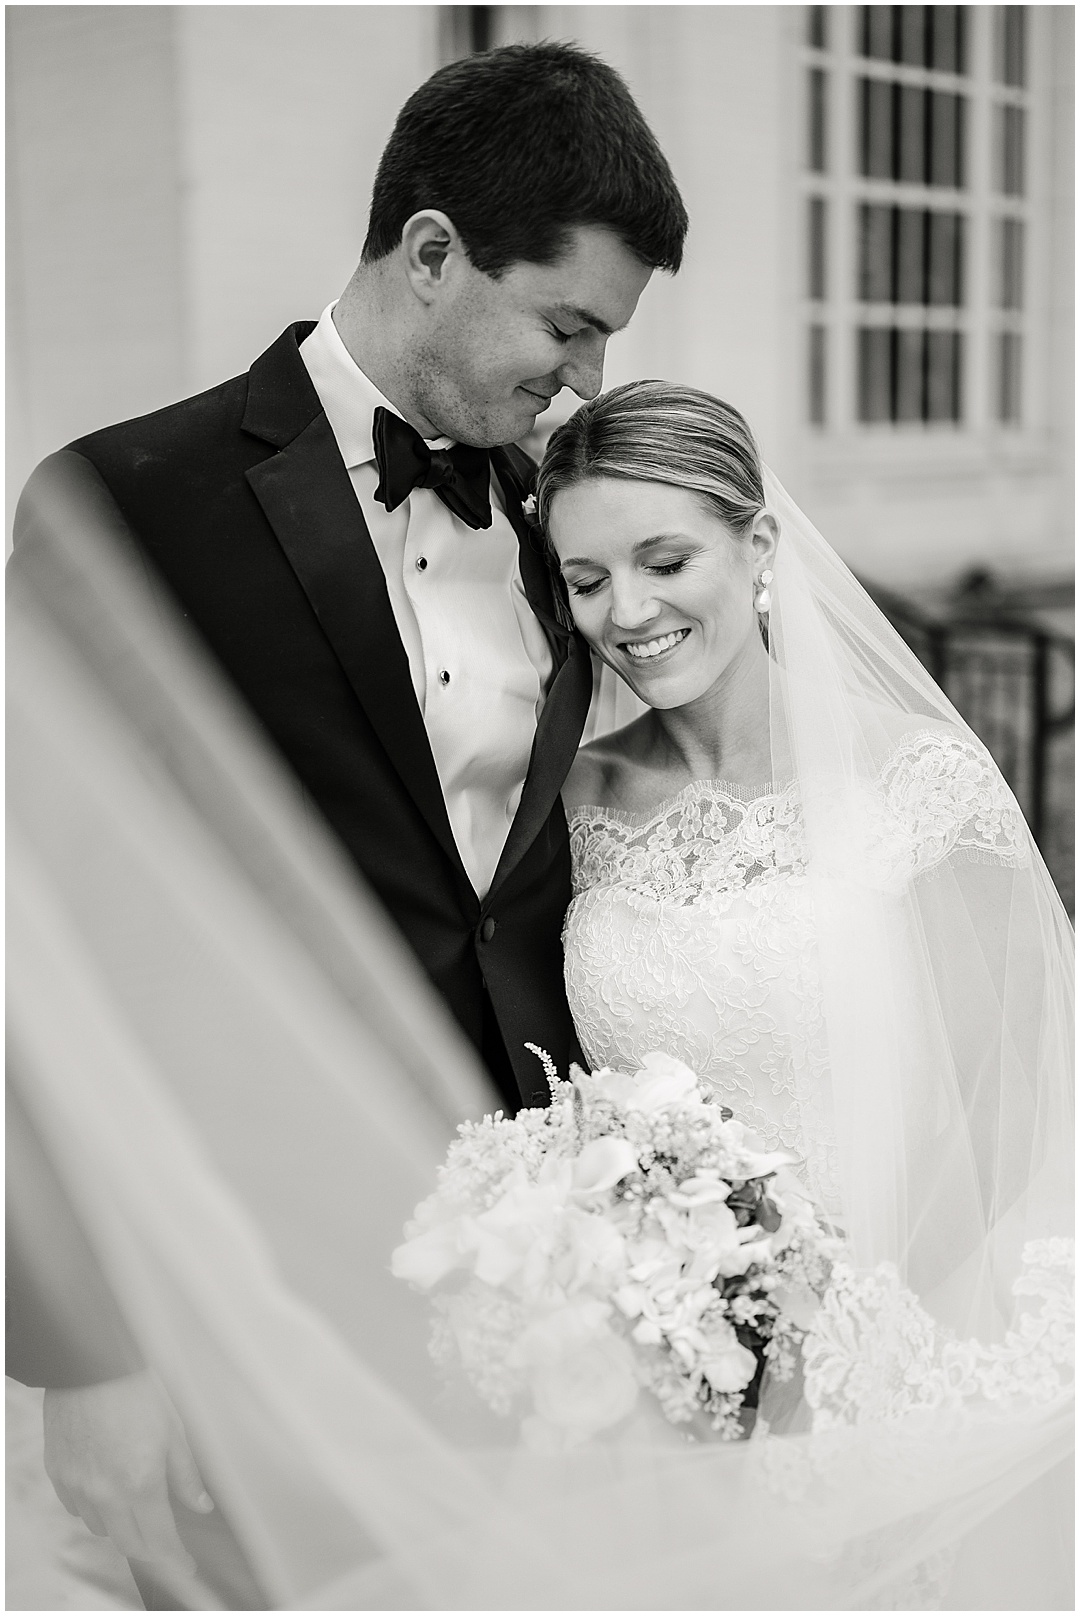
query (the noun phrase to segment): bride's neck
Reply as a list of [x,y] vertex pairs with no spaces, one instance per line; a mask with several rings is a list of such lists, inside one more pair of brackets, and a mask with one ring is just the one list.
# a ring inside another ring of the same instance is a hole
[[683,771],[689,780],[718,779],[741,785],[761,785],[772,780],[773,766],[770,743],[769,658],[762,641],[755,639],[708,692],[685,706],[669,710],[652,709],[655,746],[670,768]]

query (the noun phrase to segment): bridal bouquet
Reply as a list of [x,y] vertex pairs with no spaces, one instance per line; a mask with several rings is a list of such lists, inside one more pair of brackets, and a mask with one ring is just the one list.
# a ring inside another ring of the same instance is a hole
[[394,1274],[427,1291],[439,1287],[432,1352],[443,1364],[459,1363],[480,1396],[499,1414],[523,1408],[522,1438],[536,1451],[561,1452],[624,1420],[646,1388],[672,1423],[704,1422],[724,1440],[742,1435],[741,1409],[752,1404],[765,1362],[777,1379],[791,1378],[802,1336],[827,1280],[836,1245],[795,1183],[783,1190],[774,1178],[795,1158],[756,1150],[730,1113],[704,1100],[692,1070],[666,1054],[650,1054],[636,1074],[572,1069],[572,1081],[561,1081],[543,1051],[535,1050],[548,1072],[552,1105],[461,1125],[433,1194],[419,1205],[391,1262]]

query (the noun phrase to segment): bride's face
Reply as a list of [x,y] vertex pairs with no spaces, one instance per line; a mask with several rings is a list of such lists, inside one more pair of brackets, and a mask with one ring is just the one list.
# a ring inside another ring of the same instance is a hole
[[691,492],[664,484],[598,477],[562,490],[554,496],[549,513],[549,534],[566,583],[575,621],[586,639],[642,700],[654,708],[675,709],[700,699],[752,658],[764,655],[754,607],[755,579],[771,558],[774,530],[771,517],[760,517],[752,534],[737,536]]

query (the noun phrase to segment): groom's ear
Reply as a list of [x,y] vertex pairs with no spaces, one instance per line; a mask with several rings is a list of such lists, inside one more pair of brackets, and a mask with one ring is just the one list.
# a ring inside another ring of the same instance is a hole
[[447,277],[457,257],[466,257],[459,234],[448,216],[439,210],[425,209],[411,216],[403,226],[401,244],[406,273],[416,295],[425,303],[430,303],[446,285]]

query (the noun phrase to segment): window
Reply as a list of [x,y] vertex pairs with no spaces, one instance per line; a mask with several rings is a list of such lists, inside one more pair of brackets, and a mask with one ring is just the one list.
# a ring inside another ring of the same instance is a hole
[[1002,426],[1015,427],[1022,424],[1024,349],[1024,260],[1028,227],[1026,218],[1028,97],[1026,93],[1027,18],[1025,6],[1001,6],[993,11],[993,188],[997,213],[991,231],[996,329],[990,330],[991,368],[995,418]]
[[[941,80],[964,75],[968,21],[960,7],[889,7],[859,6],[858,150],[860,178],[874,182],[882,200],[857,203],[858,256],[857,417],[863,423],[958,423],[962,417],[963,332],[956,323],[964,304],[963,263],[965,211],[957,205],[941,207],[936,195],[966,189],[968,93]],[[930,310],[941,311],[942,323],[927,319]]]
[[803,168],[803,272],[806,420],[816,428],[953,430],[992,423],[1012,427],[1022,423],[1026,257],[1029,250],[1030,20],[1026,6],[807,6],[802,48],[805,104]]

